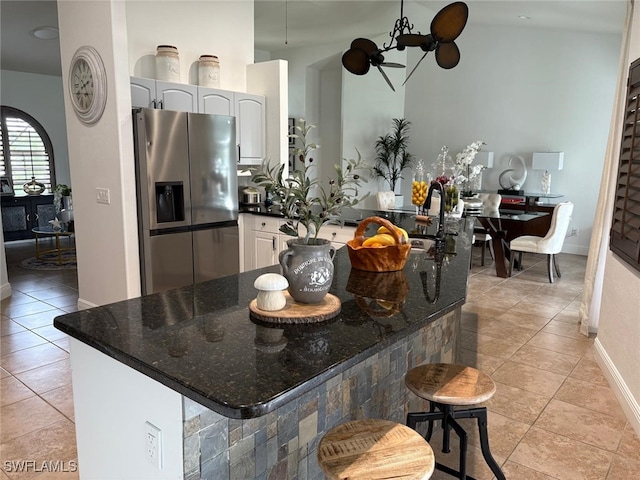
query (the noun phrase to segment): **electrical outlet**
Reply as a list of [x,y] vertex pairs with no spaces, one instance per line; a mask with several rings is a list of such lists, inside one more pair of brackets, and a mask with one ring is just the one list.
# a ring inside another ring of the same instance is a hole
[[155,466],[158,470],[162,469],[161,446],[162,445],[161,438],[161,430],[157,427],[147,421],[145,424],[145,455],[148,462]]

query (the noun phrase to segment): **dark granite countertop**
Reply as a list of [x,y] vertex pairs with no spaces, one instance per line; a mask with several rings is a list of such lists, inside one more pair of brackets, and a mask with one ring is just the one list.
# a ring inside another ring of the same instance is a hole
[[[412,252],[402,272],[374,274],[351,269],[346,246],[338,250],[334,260],[335,274],[330,292],[339,297],[342,303],[342,312],[333,319],[318,324],[275,327],[250,318],[248,304],[255,297],[254,280],[265,272],[282,272],[279,266],[264,268],[186,287],[59,316],[53,321],[56,328],[203,405],[229,418],[250,418],[262,416],[463,304],[466,296],[472,223],[462,219],[453,225],[460,233],[447,237],[447,250],[456,254],[447,254],[441,262],[440,291],[436,294],[437,263],[426,251]],[[417,227],[410,215],[401,215],[394,220],[410,231]],[[404,303],[398,303],[398,313],[390,306],[404,296]],[[377,302],[367,295],[392,303]]]

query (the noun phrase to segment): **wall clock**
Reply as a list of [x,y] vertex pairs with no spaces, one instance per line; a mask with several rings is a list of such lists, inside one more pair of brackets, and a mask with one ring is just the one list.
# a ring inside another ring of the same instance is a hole
[[71,62],[69,74],[69,91],[73,108],[80,121],[88,125],[96,123],[102,116],[106,104],[107,90],[106,70],[99,54],[92,46],[82,46],[74,54]]

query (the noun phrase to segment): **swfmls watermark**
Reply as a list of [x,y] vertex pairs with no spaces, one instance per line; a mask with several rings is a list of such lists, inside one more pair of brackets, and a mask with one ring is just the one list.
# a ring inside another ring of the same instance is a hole
[[45,460],[41,461],[35,460],[5,460],[3,463],[3,468],[5,472],[52,472],[63,473],[76,472],[78,468],[77,460],[62,461],[64,460]]

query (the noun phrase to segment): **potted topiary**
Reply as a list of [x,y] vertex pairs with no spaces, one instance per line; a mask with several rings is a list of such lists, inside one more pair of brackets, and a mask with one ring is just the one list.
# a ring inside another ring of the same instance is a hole
[[[297,238],[287,241],[289,248],[279,254],[284,275],[289,282],[289,291],[294,300],[303,303],[316,303],[321,301],[329,290],[333,276],[333,265],[332,261],[335,250],[329,241],[318,237],[321,227],[331,223],[340,223],[342,208],[355,206],[368,195],[357,198],[360,184],[367,181],[357,171],[367,168],[359,153],[357,160],[344,159],[344,167],[338,164],[334,166],[336,174],[335,178],[330,179],[328,192],[321,186],[318,178],[311,174],[316,166],[310,153],[320,146],[307,141],[308,132],[315,126],[300,118],[291,137],[298,139],[299,146],[293,153],[299,158],[301,167],[291,172],[287,178],[283,178],[284,164],[271,165],[267,159],[259,166],[250,168],[253,182],[271,192],[273,204],[280,207],[287,221],[280,229],[283,233]],[[305,231],[304,236],[300,236],[299,226],[304,226]]]
[[391,192],[394,192],[396,199],[395,206],[398,207],[402,206],[403,198],[401,194],[397,191],[398,183],[403,177],[402,172],[413,165],[414,156],[407,151],[409,140],[408,134],[410,127],[410,122],[405,119],[393,119],[393,132],[379,137],[375,144],[376,155],[375,159],[376,163],[372,170],[375,177],[382,178],[389,186]]

